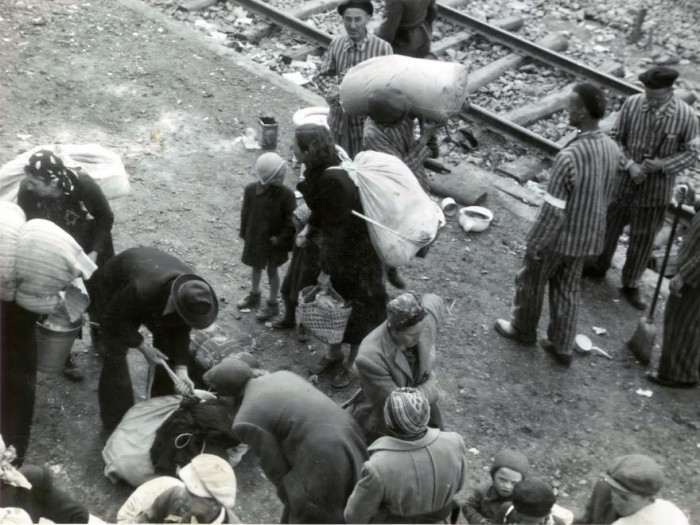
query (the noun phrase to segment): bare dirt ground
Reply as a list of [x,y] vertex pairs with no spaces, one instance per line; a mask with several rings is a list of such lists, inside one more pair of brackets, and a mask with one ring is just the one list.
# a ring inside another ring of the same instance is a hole
[[[231,143],[248,126],[256,127],[260,112],[273,113],[281,123],[279,153],[288,156],[293,112],[314,102],[312,97],[281,89],[274,79],[256,76],[232,53],[205,44],[202,36],[179,26],[134,0],[23,2],[0,0],[0,162],[5,162],[34,145],[49,143],[100,143],[122,155],[133,185],[129,196],[113,202],[116,219],[114,235],[118,250],[137,245],[153,245],[179,256],[214,284],[223,302],[218,322],[243,349],[253,352],[269,370],[287,368],[306,377],[305,369],[323,348],[320,344],[302,345],[289,333],[281,334],[255,322],[251,314],[238,315],[234,302],[245,293],[250,272],[239,262],[242,245],[237,236],[242,187],[252,180],[248,172],[257,155]],[[494,317],[508,315],[514,276],[522,259],[524,238],[535,210],[493,194],[488,201],[496,216],[493,227],[481,234],[465,235],[453,219],[426,261],[418,260],[404,271],[413,290],[441,294],[450,309],[439,343],[438,375],[444,392],[443,411],[448,429],[460,432],[471,450],[472,482],[485,478],[492,455],[506,444],[526,451],[538,475],[553,482],[559,492],[559,503],[574,510],[581,507],[610,457],[636,452],[652,455],[665,467],[668,477],[663,496],[678,503],[692,517],[700,515],[700,411],[697,391],[671,391],[651,386],[643,379],[643,369],[621,347],[637,325],[639,313],[618,299],[619,271],[613,271],[604,285],[585,283],[579,329],[615,357],[612,361],[593,356],[578,358],[567,372],[555,367],[539,348],[524,348],[499,338],[491,328]],[[61,376],[40,376],[29,461],[51,467],[58,480],[97,515],[112,522],[131,488],[110,483],[103,475],[101,452],[104,442],[97,409],[97,382],[101,361],[87,345],[78,341],[79,361],[88,375],[83,383],[70,383]],[[281,507],[255,460],[249,454],[236,469],[239,488],[237,510],[245,522],[278,522]],[[355,388],[334,395],[323,377],[318,387],[341,403]],[[595,337],[592,326],[606,327],[607,335]],[[651,398],[636,393],[639,388],[653,391]]]

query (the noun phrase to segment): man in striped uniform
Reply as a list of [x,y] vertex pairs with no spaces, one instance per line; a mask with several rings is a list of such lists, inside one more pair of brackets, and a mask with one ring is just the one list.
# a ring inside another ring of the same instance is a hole
[[678,272],[669,285],[671,293],[665,307],[662,351],[658,371],[647,375],[649,380],[660,385],[670,387],[692,387],[700,383],[700,196],[697,197],[682,184],[675,192],[674,201],[680,203],[685,200],[694,205],[696,213],[686,234],[678,256]]
[[410,101],[401,91],[389,88],[375,90],[370,96],[368,102],[368,115],[364,124],[363,150],[368,150],[382,152],[397,157],[409,167],[425,190],[429,191],[428,178],[423,163],[431,154],[427,144],[434,131],[435,127],[428,127],[424,129],[419,140],[414,139],[415,120],[409,116],[411,106]]
[[541,341],[544,350],[563,366],[570,366],[577,319],[581,276],[585,257],[599,254],[603,246],[609,182],[621,164],[621,154],[615,142],[600,131],[597,125],[605,112],[605,97],[600,89],[590,84],[582,83],[574,88],[569,105],[569,123],[579,129],[579,135],[558,153],[555,159],[551,178],[542,208],[528,236],[523,266],[516,276],[516,292],[513,304],[511,321],[496,319],[495,328],[502,336],[527,344],[534,344],[546,286],[549,285],[550,314],[551,318],[546,338]]
[[655,236],[662,225],[667,205],[678,173],[693,165],[700,150],[700,140],[698,120],[692,108],[674,95],[672,86],[679,73],[667,67],[655,67],[638,76],[645,87],[645,93],[629,97],[623,105],[611,134],[623,151],[625,168],[621,173],[607,216],[607,229],[604,248],[594,265],[585,269],[584,276],[602,279],[609,268],[620,236],[625,226],[630,225],[629,245],[622,273],[622,295],[631,305],[641,310],[646,309],[646,303],[639,290],[639,284],[653,249]]
[[340,106],[338,87],[348,70],[359,63],[374,57],[393,54],[390,44],[368,32],[367,25],[373,13],[373,6],[370,0],[347,0],[338,6],[338,11],[342,18],[347,35],[339,36],[333,39],[327,51],[315,81],[324,94],[330,108],[328,122],[334,141],[346,151],[351,158],[362,149],[362,137],[365,115],[350,117],[345,114]]

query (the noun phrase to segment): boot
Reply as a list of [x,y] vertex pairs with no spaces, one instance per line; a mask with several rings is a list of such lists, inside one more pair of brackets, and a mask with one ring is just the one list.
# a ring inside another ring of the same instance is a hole
[[272,328],[279,330],[283,330],[292,329],[296,326],[295,315],[295,305],[290,301],[286,297],[282,300],[284,301],[285,309],[284,316],[280,319],[272,323]]
[[64,364],[63,375],[70,380],[74,382],[79,382],[83,380],[84,376],[82,372],[73,359],[71,354],[69,355]]
[[258,311],[256,315],[256,320],[259,322],[265,322],[277,315],[279,312],[279,303],[277,302],[271,303],[268,299],[264,304]]
[[237,302],[237,309],[246,309],[255,307],[260,304],[261,294],[260,292],[255,293],[251,292],[243,299]]

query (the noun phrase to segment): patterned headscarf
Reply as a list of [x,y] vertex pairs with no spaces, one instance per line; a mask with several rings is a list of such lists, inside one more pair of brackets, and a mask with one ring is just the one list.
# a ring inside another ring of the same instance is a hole
[[65,167],[61,158],[50,150],[40,150],[30,156],[24,169],[24,172],[45,182],[53,183],[65,193],[69,193],[73,191],[75,183],[75,174],[70,170]]
[[419,390],[412,388],[399,388],[391,393],[384,406],[384,420],[390,434],[398,438],[411,440],[420,438],[425,434],[430,416],[430,408],[428,400]]
[[401,294],[387,304],[387,315],[388,325],[394,329],[403,329],[415,325],[425,317],[426,313],[415,294],[411,292]]

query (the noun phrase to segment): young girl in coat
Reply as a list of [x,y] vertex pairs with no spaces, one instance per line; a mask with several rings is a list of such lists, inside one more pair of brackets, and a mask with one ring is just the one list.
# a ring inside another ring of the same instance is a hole
[[262,323],[277,315],[279,308],[278,299],[280,286],[279,267],[287,261],[292,245],[295,231],[292,218],[296,205],[294,192],[283,184],[288,168],[287,164],[278,154],[269,152],[262,154],[256,162],[254,173],[258,180],[245,187],[239,236],[245,241],[242,258],[243,263],[252,267],[252,278],[251,289],[248,295],[236,304],[239,309],[257,307],[260,303],[261,296],[260,283],[263,269],[267,270],[270,292],[267,300],[257,313],[256,319]]

